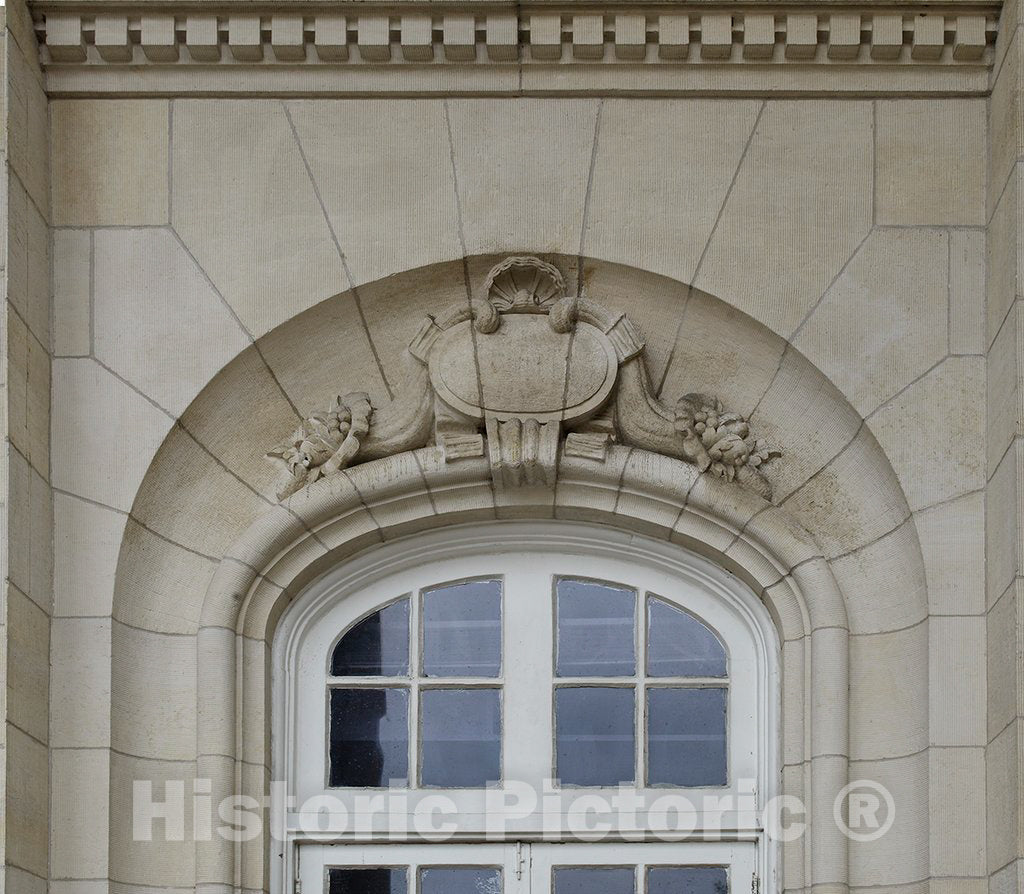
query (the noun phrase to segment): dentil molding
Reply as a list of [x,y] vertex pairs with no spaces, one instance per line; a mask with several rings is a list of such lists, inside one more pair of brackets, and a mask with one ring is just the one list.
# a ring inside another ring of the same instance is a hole
[[627,317],[566,291],[562,275],[555,267],[534,257],[511,257],[492,268],[483,290],[486,298],[460,303],[426,319],[407,350],[408,378],[393,402],[375,409],[363,392],[339,396],[330,408],[309,417],[291,436],[267,454],[283,471],[278,495],[281,500],[323,477],[333,475],[354,464],[436,444],[447,462],[487,455],[496,489],[554,485],[559,453],[603,463],[610,444],[619,443],[681,459],[710,474],[750,487],[769,500],[772,488],[761,467],[781,453],[753,435],[744,417],[727,411],[715,395],[690,393],[667,405],[652,390],[639,335]]
[[33,5],[42,63],[48,74],[52,92],[136,92],[231,93],[235,92],[352,93],[650,92],[659,94],[717,92],[985,92],[993,54],[999,5],[983,2],[838,4],[830,2],[741,6],[659,0],[640,6],[630,0],[596,6],[572,0],[507,3],[340,2],[218,3],[83,2],[79,0],[51,0]]

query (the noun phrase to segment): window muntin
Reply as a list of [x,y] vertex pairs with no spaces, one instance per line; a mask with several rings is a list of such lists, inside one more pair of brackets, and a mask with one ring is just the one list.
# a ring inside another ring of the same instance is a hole
[[[674,548],[633,539],[619,547],[614,533],[562,524],[543,526],[529,548],[484,546],[484,535],[502,540],[501,531],[515,531],[521,523],[501,523],[466,532],[435,532],[375,551],[372,563],[360,559],[347,563],[299,598],[282,621],[275,651],[275,691],[282,707],[275,713],[276,773],[287,778],[298,806],[328,793],[341,800],[347,820],[301,810],[284,811],[288,841],[304,841],[305,829],[316,827],[333,840],[348,840],[358,827],[360,840],[393,840],[381,816],[360,816],[359,788],[328,789],[315,753],[325,748],[324,664],[341,632],[407,592],[413,614],[420,591],[443,581],[504,578],[501,676],[497,678],[403,678],[397,682],[437,687],[501,687],[502,715],[511,744],[501,752],[503,779],[495,795],[516,802],[515,784],[540,793],[552,770],[555,733],[553,709],[537,710],[539,694],[576,682],[575,678],[556,678],[554,581],[583,570],[593,579],[626,582],[636,591],[645,629],[648,623],[645,593],[656,594],[671,606],[698,618],[727,645],[727,677],[660,677],[637,648],[637,670],[644,670],[649,685],[682,688],[727,687],[728,785],[686,789],[686,796],[699,806],[705,798],[730,798],[744,806],[716,815],[713,822],[727,840],[740,842],[726,857],[695,857],[697,863],[729,865],[736,886],[735,863],[763,834],[757,813],[776,790],[774,742],[777,660],[770,622],[761,603],[723,572]],[[448,789],[443,793],[456,805],[459,834],[482,836],[485,830],[483,789]],[[639,799],[634,821],[641,829],[664,828],[665,814],[659,803],[667,789],[638,776],[635,790]],[[580,840],[578,830],[570,829],[570,809],[574,797],[613,796],[618,790],[566,787],[546,796],[560,814],[565,841]],[[503,827],[504,841],[537,839],[546,826],[539,808],[510,818]],[[437,789],[403,789],[408,840],[417,840],[413,814]],[[670,847],[671,863],[690,862],[695,840]],[[614,814],[605,841],[623,835]],[[436,846],[450,862],[460,862],[448,843]],[[570,546],[561,535],[567,530],[585,533]],[[703,818],[699,813],[689,839],[700,838]],[[393,680],[377,678],[358,681],[386,688]],[[602,676],[599,684],[613,688],[626,681]],[[399,858],[378,856],[376,865],[391,865]],[[419,667],[419,652],[410,658],[411,669]],[[288,848],[281,872],[288,874]],[[372,795],[380,800],[392,797],[386,792]],[[582,862],[594,865],[593,851]],[[505,888],[512,882],[506,866]],[[275,880],[273,891],[286,890]]]
[[501,780],[501,737],[502,580],[494,577],[437,584],[399,598],[357,620],[338,639],[331,652],[327,682],[328,721],[328,786],[332,788],[363,788],[413,784],[425,788],[477,788]]
[[640,593],[624,584],[561,576],[555,582],[556,645],[554,695],[556,753],[554,775],[563,786],[617,786],[643,779],[648,786],[726,786],[728,779],[727,707],[728,693],[728,654],[717,634],[700,619],[653,593]]

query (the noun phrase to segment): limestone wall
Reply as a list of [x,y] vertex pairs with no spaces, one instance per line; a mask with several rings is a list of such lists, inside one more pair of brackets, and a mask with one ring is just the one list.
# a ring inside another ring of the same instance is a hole
[[[901,806],[895,829],[879,843],[850,845],[849,890],[884,894],[1000,894],[1015,889],[1020,856],[1019,349],[1017,302],[1018,39],[1014,7],[1005,8],[987,98],[988,63],[937,90],[907,64],[892,83],[830,68],[818,89],[808,75],[775,75],[725,95],[617,95],[604,68],[563,92],[588,95],[471,95],[474,81],[430,73],[433,96],[320,97],[273,88],[250,97],[200,96],[180,67],[169,98],[140,76],[107,92],[96,36],[63,30],[67,65],[49,64],[47,107],[32,41],[21,7],[8,7],[6,880],[11,892],[150,894],[194,890],[199,879],[192,843],[142,844],[131,840],[131,783],[135,779],[189,781],[197,762],[197,637],[209,585],[222,558],[256,519],[273,510],[275,472],[262,455],[338,392],[365,390],[378,405],[396,394],[402,380],[401,353],[425,317],[479,290],[490,266],[506,254],[537,254],[557,265],[573,289],[630,315],[646,341],[654,385],[666,397],[713,390],[785,452],[771,470],[777,502],[817,543],[821,561],[780,575],[814,594],[814,574],[831,572],[842,591],[849,632],[849,776],[884,782]],[[787,644],[783,686],[784,715],[804,718],[802,681],[810,637]],[[811,773],[803,741],[814,735],[793,720],[783,744],[785,791],[800,794]],[[260,729],[246,729],[239,773],[259,779],[268,769]],[[810,854],[795,848],[784,859],[786,892],[811,890]],[[251,673],[262,673],[273,624],[248,632],[242,659]],[[260,860],[244,862],[237,890],[260,890]],[[558,70],[525,70],[558,94]],[[500,516],[502,507],[474,505],[472,518]],[[71,69],[80,49],[93,68],[78,76]]]
[[0,730],[0,790],[4,791],[0,843],[3,859],[0,890],[31,894],[47,891],[49,826],[49,716],[48,703],[52,598],[52,503],[50,464],[50,406],[51,344],[49,266],[50,191],[48,158],[47,103],[35,39],[24,3],[8,3],[1,43],[3,50],[3,253],[4,300],[0,314],[0,350],[4,371],[0,376],[0,430],[3,436],[0,458],[0,563],[3,573],[0,677],[4,678],[4,723]]

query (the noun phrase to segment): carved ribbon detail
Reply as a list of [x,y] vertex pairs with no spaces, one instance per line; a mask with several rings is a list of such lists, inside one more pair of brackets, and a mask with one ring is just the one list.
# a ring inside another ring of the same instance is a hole
[[726,410],[718,396],[696,393],[684,395],[672,406],[657,399],[651,386],[639,335],[626,316],[567,292],[559,270],[534,257],[510,257],[493,268],[485,284],[485,296],[428,317],[406,352],[407,379],[396,399],[373,409],[366,394],[356,393],[338,397],[328,411],[311,415],[289,438],[266,455],[283,469],[278,498],[285,498],[310,483],[353,464],[433,444],[443,449],[447,461],[489,454],[496,487],[551,486],[559,452],[603,462],[609,444],[617,442],[672,456],[696,465],[699,470],[751,488],[770,500],[771,488],[762,467],[782,453],[751,433],[747,419]]

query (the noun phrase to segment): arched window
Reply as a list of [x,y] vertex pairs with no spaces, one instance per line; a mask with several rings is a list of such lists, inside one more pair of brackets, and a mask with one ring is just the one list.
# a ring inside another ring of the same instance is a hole
[[711,564],[676,547],[583,526],[507,523],[439,532],[383,548],[337,569],[309,588],[285,618],[275,649],[275,773],[287,781],[292,803],[282,812],[283,844],[275,871],[275,891],[290,892],[298,879],[304,894],[745,894],[756,876],[770,874],[775,860],[765,840],[760,811],[775,791],[776,648],[763,607],[741,583]]

